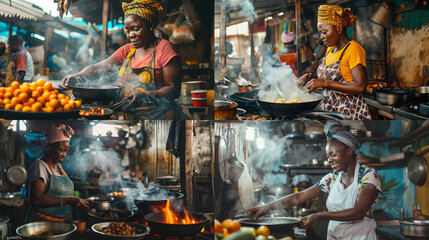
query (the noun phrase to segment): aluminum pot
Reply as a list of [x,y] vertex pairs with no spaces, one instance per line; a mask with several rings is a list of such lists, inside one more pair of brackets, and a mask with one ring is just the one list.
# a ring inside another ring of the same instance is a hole
[[429,98],[429,86],[421,86],[419,87],[413,87],[408,89],[409,91],[415,98],[423,100],[428,100]]
[[424,238],[429,237],[429,220],[417,220],[412,219],[408,220],[401,220],[399,221],[400,225],[400,233],[405,236],[410,237],[419,237]]
[[8,226],[9,218],[4,216],[1,216],[0,219],[0,240],[6,240],[7,238]]
[[95,208],[98,211],[106,211],[110,210],[111,206],[111,201],[115,200],[114,199],[114,197],[105,197],[97,196],[88,197],[88,198],[84,200],[87,201],[89,203],[89,207],[91,208]]
[[381,89],[376,92],[376,99],[379,103],[392,106],[397,105],[406,104],[407,100],[408,91],[401,89]]
[[425,182],[427,178],[428,171],[428,167],[425,158],[421,156],[417,156],[419,157],[414,157],[409,161],[407,165],[406,170],[407,175],[411,182],[415,184],[420,186],[424,185]]
[[[16,233],[23,239],[34,240],[66,240],[71,238],[73,233],[77,229],[76,225],[68,223],[54,222],[31,222],[33,223],[28,223],[21,226],[16,229]],[[43,231],[47,231],[55,235],[51,236],[43,237],[30,236],[34,234],[39,234],[43,232]]]

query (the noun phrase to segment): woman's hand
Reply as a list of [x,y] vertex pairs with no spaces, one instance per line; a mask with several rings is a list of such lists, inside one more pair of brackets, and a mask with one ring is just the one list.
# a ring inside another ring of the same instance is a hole
[[312,75],[311,73],[307,73],[307,74],[301,76],[298,80],[297,86],[300,88],[303,88],[305,86],[307,82],[311,80],[311,75]]
[[272,208],[270,204],[265,204],[267,205],[264,205],[252,208],[246,210],[245,213],[247,213],[254,212],[255,214],[253,218],[255,220],[261,215],[267,212]]
[[305,229],[307,229],[314,225],[319,219],[320,221],[320,215],[319,213],[315,213],[304,217],[302,220],[302,225],[298,227]]
[[138,92],[134,92],[132,93],[125,99],[129,101],[129,103],[130,104],[126,105],[125,109],[129,108],[129,107],[133,108],[142,104],[148,96],[147,92],[143,92],[139,91]]
[[70,205],[74,208],[78,208],[87,211],[89,211],[89,207],[88,203],[80,198],[74,197],[69,197],[71,198],[67,198],[66,203]]
[[323,89],[328,87],[328,82],[327,80],[319,79],[312,79],[304,86],[309,90],[307,91],[311,94],[313,91]]
[[74,75],[66,76],[62,81],[60,86],[63,88],[68,88],[70,83],[71,82],[72,82],[76,81],[78,77],[77,77],[75,73]]

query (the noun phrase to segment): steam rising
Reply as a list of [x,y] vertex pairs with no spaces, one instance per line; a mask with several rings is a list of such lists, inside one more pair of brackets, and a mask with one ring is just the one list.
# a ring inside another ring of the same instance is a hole
[[253,22],[255,17],[257,16],[253,9],[255,9],[252,3],[247,0],[223,0],[223,5],[229,6],[229,9],[232,10],[238,10],[238,14],[248,19],[248,21]]

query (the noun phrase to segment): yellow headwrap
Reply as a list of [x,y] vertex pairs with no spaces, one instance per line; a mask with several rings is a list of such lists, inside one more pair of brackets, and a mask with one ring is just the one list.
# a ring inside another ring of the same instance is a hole
[[329,24],[338,26],[349,27],[353,26],[356,20],[357,20],[357,16],[356,16],[352,14],[351,15],[350,8],[344,8],[344,10],[341,6],[337,5],[321,5],[318,10],[318,22],[321,22]]
[[135,0],[129,3],[124,2],[123,1],[122,6],[125,16],[132,14],[142,17],[144,19],[153,26],[156,18],[161,13],[163,9],[161,4],[155,0]]

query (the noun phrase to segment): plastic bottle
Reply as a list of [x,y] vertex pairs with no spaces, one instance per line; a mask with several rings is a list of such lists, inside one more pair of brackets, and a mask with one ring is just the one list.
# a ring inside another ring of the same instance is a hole
[[416,209],[417,211],[417,217],[418,219],[421,215],[421,205],[417,205]]
[[26,191],[25,184],[23,184],[21,188],[20,195],[20,196],[23,200],[26,196]]
[[413,204],[413,218],[416,219],[418,218],[418,212],[417,208],[415,204]]

